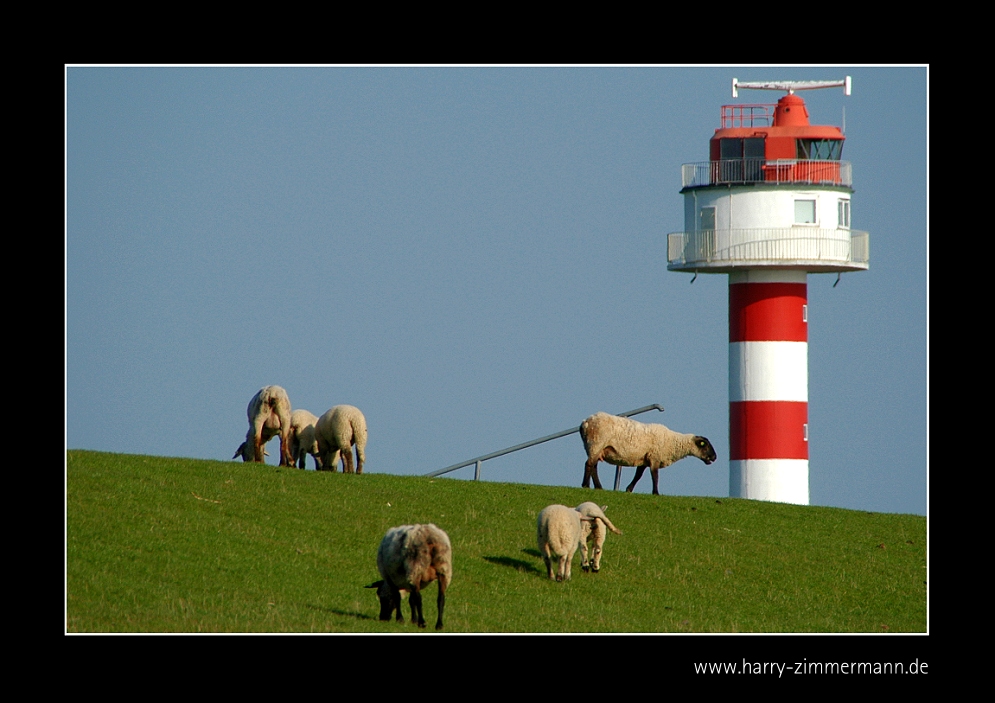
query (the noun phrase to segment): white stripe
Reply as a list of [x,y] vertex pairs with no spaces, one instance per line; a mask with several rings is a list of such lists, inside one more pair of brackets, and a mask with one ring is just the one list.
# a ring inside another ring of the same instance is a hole
[[758,500],[805,505],[809,505],[809,488],[808,484],[809,468],[809,460],[775,459],[747,460],[730,461],[730,496]]
[[807,342],[754,342],[730,342],[729,349],[729,402],[748,401],[808,401],[807,368]]
[[807,271],[801,271],[778,269],[773,270],[763,269],[749,269],[744,271],[734,271],[729,273],[729,284],[748,283],[807,283]]

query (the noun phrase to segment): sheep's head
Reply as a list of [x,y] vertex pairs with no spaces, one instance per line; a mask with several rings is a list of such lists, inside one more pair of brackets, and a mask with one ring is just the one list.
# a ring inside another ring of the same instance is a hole
[[[250,462],[254,461],[254,454],[252,450],[252,445],[247,442],[243,442],[238,448],[232,458],[235,459],[241,456],[244,462]],[[270,455],[264,446],[263,453],[264,457]]]
[[241,455],[243,462],[251,462],[254,458],[251,446],[247,442],[243,442],[238,448],[232,458],[235,459]]
[[398,616],[400,619],[400,604],[393,596],[390,589],[384,580],[380,580],[364,587],[367,588],[376,588],[378,597],[380,602],[380,612],[379,619],[382,621],[389,621],[394,610],[398,610]]
[[715,450],[707,438],[700,436],[694,436],[692,441],[695,455],[703,461],[707,465],[713,463],[717,457]]

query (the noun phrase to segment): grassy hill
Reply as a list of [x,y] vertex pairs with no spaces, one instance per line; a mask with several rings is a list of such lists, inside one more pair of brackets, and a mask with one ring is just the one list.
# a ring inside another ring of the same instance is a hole
[[[370,474],[358,476],[237,463],[69,450],[66,458],[66,631],[71,632],[415,632],[414,625],[379,621],[375,593],[363,587],[378,578],[375,556],[380,539],[390,526],[431,521],[448,531],[454,548],[454,579],[447,598],[445,632],[926,632],[926,518],[919,516],[766,503],[730,498],[657,496],[571,488]],[[535,516],[549,503],[575,504],[596,499],[624,534],[608,536],[600,574],[582,573],[577,554],[571,582],[548,581],[535,541]],[[436,585],[427,590],[425,617],[434,623]]]

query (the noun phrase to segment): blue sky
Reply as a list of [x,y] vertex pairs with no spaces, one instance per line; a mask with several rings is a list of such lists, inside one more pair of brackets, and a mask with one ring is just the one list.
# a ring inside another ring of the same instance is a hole
[[[320,414],[337,403],[358,405],[369,422],[368,472],[419,474],[571,427],[598,410],[616,413],[658,402],[667,410],[638,417],[710,438],[720,458],[710,466],[688,458],[661,472],[661,493],[728,496],[728,276],[667,272],[667,233],[683,229],[680,164],[704,160],[723,104],[775,102],[780,92],[743,91],[733,100],[730,81],[854,79],[851,97],[838,88],[802,93],[815,124],[846,125],[843,159],[853,163],[852,227],[870,232],[871,266],[868,272],[809,276],[809,395],[811,503],[864,510],[925,514],[927,501],[927,69],[923,67],[67,67],[66,71],[66,447],[118,452],[228,460],[244,437],[248,399],[264,384],[283,385],[295,406]],[[580,486],[585,455],[577,434],[483,464],[483,480]],[[602,482],[610,483],[614,468],[601,464]],[[449,476],[471,479],[472,466]],[[650,491],[648,473],[636,491]]]

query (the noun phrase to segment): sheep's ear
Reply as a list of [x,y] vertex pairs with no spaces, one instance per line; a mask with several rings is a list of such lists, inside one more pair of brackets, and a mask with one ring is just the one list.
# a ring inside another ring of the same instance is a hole
[[601,508],[602,512],[604,512],[606,511],[608,507],[607,505],[602,505]]
[[373,588],[379,588],[384,583],[383,579],[363,587],[368,589]]

